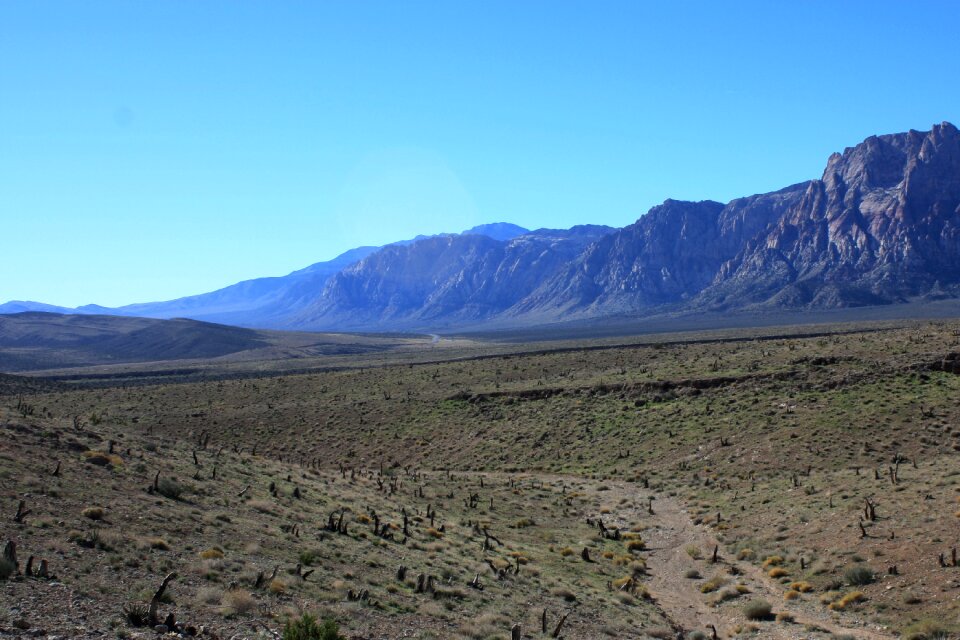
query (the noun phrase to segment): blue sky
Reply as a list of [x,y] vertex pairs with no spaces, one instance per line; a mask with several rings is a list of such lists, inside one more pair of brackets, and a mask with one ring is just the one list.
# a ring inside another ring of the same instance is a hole
[[529,227],[567,227],[577,223],[629,224],[664,198],[727,200],[820,176],[827,156],[872,134],[927,128],[935,122],[960,120],[960,39],[955,36],[960,3],[952,2],[496,2],[129,2],[0,2],[0,215],[6,238],[0,262],[0,300],[29,299],[70,306],[93,302],[112,306],[205,292],[247,278],[286,273],[354,247],[506,220]]

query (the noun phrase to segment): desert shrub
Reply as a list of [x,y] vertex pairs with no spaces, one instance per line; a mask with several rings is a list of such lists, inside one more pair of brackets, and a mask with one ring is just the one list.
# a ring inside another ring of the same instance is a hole
[[157,492],[164,497],[174,500],[180,500],[185,491],[184,487],[174,479],[168,478],[162,478],[158,481],[157,488]]
[[832,602],[827,607],[832,610],[844,610],[852,604],[858,603],[866,599],[865,594],[860,591],[853,591],[844,595],[839,599]]
[[781,565],[784,561],[783,556],[769,556],[764,560],[763,564],[763,568],[767,568],[773,566],[777,566]]
[[738,598],[742,594],[735,588],[727,588],[719,591],[712,600],[713,604],[717,604]]
[[696,560],[702,558],[702,552],[700,548],[696,546],[691,545],[686,547],[685,551],[691,558]]
[[439,530],[435,528],[428,528],[426,531],[427,535],[432,537],[438,539],[442,538],[444,534]]
[[557,588],[551,591],[551,593],[553,596],[561,598],[568,602],[577,602],[577,596],[571,591],[567,589],[561,588]]
[[16,568],[13,563],[9,560],[5,558],[0,558],[0,580],[5,580],[10,578],[14,573]]
[[905,628],[902,635],[903,640],[946,640],[951,637],[951,630],[946,627],[943,623],[933,620],[921,620]]
[[744,548],[739,551],[737,555],[737,560],[754,560],[756,557],[756,553],[752,550],[748,548]]
[[138,627],[146,626],[149,622],[149,605],[139,602],[129,602],[123,608],[123,613],[126,620],[131,626]]
[[304,614],[300,619],[288,621],[284,627],[282,636],[283,640],[343,640],[343,636],[339,635],[339,627],[334,619],[325,619],[322,623],[318,623],[315,617],[309,614]]
[[795,590],[801,593],[806,593],[811,591],[814,589],[813,585],[808,582],[804,581],[798,581],[790,583],[790,589]]
[[772,607],[766,600],[754,600],[745,604],[742,610],[745,617],[749,620],[767,620],[770,616],[772,611]]
[[229,615],[236,614],[242,615],[248,613],[254,609],[257,604],[255,598],[249,593],[242,590],[237,589],[226,592],[223,597],[222,602],[225,608],[225,614]]
[[101,507],[87,507],[82,510],[82,514],[83,516],[92,520],[102,520],[105,514],[105,510]]
[[287,586],[285,582],[278,578],[273,579],[268,586],[269,591],[274,594],[277,595],[284,593],[286,590]]
[[634,561],[634,556],[627,554],[622,555],[618,555],[613,558],[614,564],[618,566],[626,566],[630,564]]
[[569,547],[566,547],[560,550],[560,554],[565,557],[574,555],[575,553],[573,549]]
[[298,557],[302,565],[311,566],[317,562],[321,557],[320,551],[316,549],[309,549],[300,552]]
[[699,571],[695,568],[691,568],[685,572],[685,577],[688,579],[699,579],[702,577]]
[[222,559],[224,556],[224,552],[220,548],[215,547],[204,550],[200,553],[200,557],[205,560]]
[[517,520],[515,524],[515,528],[525,528],[530,527],[535,525],[535,521],[530,518],[522,518]]
[[629,540],[626,545],[627,549],[631,552],[644,550],[645,544],[643,540],[637,539]]
[[796,599],[800,597],[800,592],[792,589],[784,593],[784,599],[788,601]]
[[170,546],[168,542],[162,538],[156,537],[148,537],[141,539],[138,543],[138,547],[146,549],[152,549],[165,551],[170,550]]
[[781,567],[772,567],[768,573],[769,577],[774,578],[778,578],[783,577],[789,575],[789,572]]
[[198,591],[196,599],[199,603],[210,605],[216,604],[222,600],[223,594],[221,590],[213,587],[205,587]]
[[85,534],[75,530],[68,532],[68,540],[84,548],[94,549],[98,549],[106,551],[112,551],[118,542],[117,536],[101,534],[100,530],[95,529]]
[[700,589],[701,593],[710,593],[717,590],[727,582],[726,578],[719,575],[717,575],[700,585]]
[[875,581],[875,575],[872,569],[866,566],[861,565],[859,566],[852,567],[846,571],[844,575],[847,582],[852,585],[859,586],[870,584]]
[[83,453],[83,457],[86,462],[92,464],[99,466],[119,466],[123,464],[123,459],[118,455],[114,454],[110,454],[95,450],[88,450]]

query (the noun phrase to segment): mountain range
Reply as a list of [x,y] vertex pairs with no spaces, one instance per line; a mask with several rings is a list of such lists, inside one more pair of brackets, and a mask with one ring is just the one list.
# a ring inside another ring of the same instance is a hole
[[668,312],[801,309],[880,305],[960,296],[960,131],[946,121],[927,130],[871,137],[829,158],[821,178],[726,203],[667,200],[624,228],[583,225],[564,230],[528,230],[505,223],[478,227],[462,233],[418,238],[381,247],[361,247],[283,277],[245,281],[218,291],[167,302],[139,304],[114,309],[92,306],[71,310],[28,303],[0,304],[0,313],[30,310],[190,318],[251,327],[322,330],[429,330],[490,324],[517,325],[618,315],[640,316]]

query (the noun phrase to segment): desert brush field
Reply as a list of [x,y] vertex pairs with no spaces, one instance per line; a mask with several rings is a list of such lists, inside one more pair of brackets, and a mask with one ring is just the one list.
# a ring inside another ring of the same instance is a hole
[[[843,325],[816,332],[750,334],[742,329],[666,341],[581,341],[558,348],[513,346],[505,352],[446,349],[447,360],[421,362],[380,353],[340,359],[335,369],[195,381],[85,384],[4,377],[0,389],[0,546],[0,634],[67,637],[154,637],[159,633],[216,638],[335,637],[358,638],[946,638],[958,630],[960,596],[960,322],[942,321],[883,326]],[[328,621],[325,631],[306,635],[303,613]]]

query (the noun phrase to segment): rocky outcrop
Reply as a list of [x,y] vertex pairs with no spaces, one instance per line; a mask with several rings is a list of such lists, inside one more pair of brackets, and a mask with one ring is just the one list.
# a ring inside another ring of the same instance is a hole
[[613,231],[610,227],[583,225],[567,230],[540,229],[504,242],[480,235],[443,236],[424,239],[411,245],[387,247],[339,273],[330,280],[322,297],[291,321],[295,327],[382,328],[403,328],[411,326],[441,326],[487,319],[503,313],[525,298],[542,283],[544,274],[556,273],[579,255],[589,243]]
[[735,258],[724,264],[702,298],[705,302],[729,304],[762,303],[784,306],[839,306],[895,302],[922,295],[949,295],[960,281],[960,133],[952,124],[944,123],[925,133],[917,132],[872,137],[857,146],[831,156],[821,179],[808,183],[800,200],[786,210],[771,228],[749,241]]

